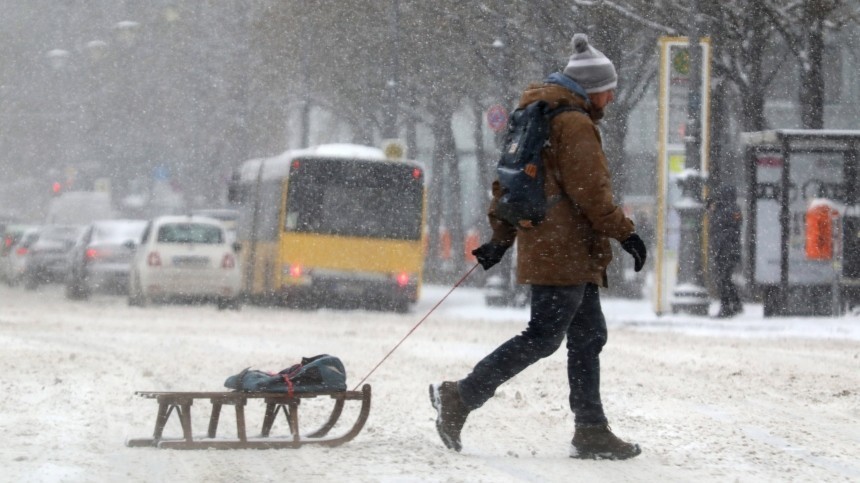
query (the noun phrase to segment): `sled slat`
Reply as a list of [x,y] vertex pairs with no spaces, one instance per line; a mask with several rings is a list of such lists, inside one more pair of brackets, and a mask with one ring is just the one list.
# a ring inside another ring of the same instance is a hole
[[[369,417],[371,397],[371,385],[364,385],[360,391],[348,391],[328,393],[297,393],[292,395],[281,393],[225,392],[187,392],[139,391],[134,394],[149,399],[155,399],[158,404],[155,427],[151,438],[138,438],[126,440],[126,445],[130,447],[152,447],[178,449],[239,449],[246,448],[263,449],[296,448],[306,444],[317,444],[329,446],[337,446],[355,438],[361,430]],[[328,397],[334,400],[334,406],[326,422],[318,429],[308,434],[302,434],[299,427],[300,421],[298,414],[301,399],[307,399],[317,397]],[[265,413],[260,437],[248,438],[246,429],[245,406],[249,400],[262,400],[266,405]],[[212,406],[206,437],[194,439],[192,428],[191,408],[195,400],[209,400]],[[325,438],[341,417],[346,401],[361,401],[359,414],[352,427],[341,436]],[[237,435],[235,439],[216,438],[221,411],[224,405],[234,405],[236,413]],[[284,411],[290,434],[281,438],[270,438],[269,433],[280,409]],[[182,429],[182,438],[164,438],[165,426],[175,411]]]

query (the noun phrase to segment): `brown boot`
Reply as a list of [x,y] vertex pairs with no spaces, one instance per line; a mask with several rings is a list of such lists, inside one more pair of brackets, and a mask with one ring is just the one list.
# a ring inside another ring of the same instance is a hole
[[638,444],[627,443],[614,435],[608,425],[598,425],[594,426],[582,426],[576,428],[572,444],[571,458],[622,460],[631,458],[640,454],[641,450]]
[[431,404],[437,411],[436,428],[445,446],[459,452],[462,447],[460,439],[460,433],[470,411],[461,400],[456,382],[447,381],[440,384],[431,384],[429,388]]

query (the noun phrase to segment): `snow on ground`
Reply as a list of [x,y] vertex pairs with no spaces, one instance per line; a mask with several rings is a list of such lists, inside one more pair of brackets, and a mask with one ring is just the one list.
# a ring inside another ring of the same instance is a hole
[[[448,290],[427,286],[414,312],[402,315],[360,311],[304,311],[246,306],[241,312],[219,312],[210,306],[127,307],[124,298],[103,295],[86,302],[67,302],[56,285],[34,293],[4,286],[0,288],[0,415],[2,480],[19,482],[220,481],[504,482],[513,481],[860,481],[860,318],[762,318],[760,306],[749,306],[743,316],[727,320],[677,316],[655,317],[646,301],[603,300],[611,334],[602,358],[604,403],[614,432],[643,446],[640,457],[624,462],[583,461],[567,458],[573,418],[569,414],[563,350],[536,364],[500,388],[496,397],[470,416],[463,433],[464,449],[460,455],[445,449],[437,437],[426,387],[431,382],[463,377],[479,359],[523,327],[527,310],[485,308],[480,290],[460,287],[430,316],[368,380],[373,387],[373,405],[369,421],[357,439],[337,448],[305,447],[295,450],[180,451],[125,447],[125,438],[150,436],[155,418],[156,403],[133,396],[135,390],[221,390],[224,379],[248,366],[278,371],[306,356],[329,352],[345,361],[350,389],[395,345]],[[310,429],[327,408],[325,401],[308,400],[299,413]],[[200,402],[193,412],[195,432],[205,433],[208,406]],[[248,422],[252,435],[262,419],[261,408],[248,403]],[[235,420],[227,410],[221,421],[222,434],[229,435]],[[165,431],[170,437],[182,434],[173,419]],[[284,436],[284,420],[277,422],[272,436]],[[351,408],[341,420],[356,416]]]

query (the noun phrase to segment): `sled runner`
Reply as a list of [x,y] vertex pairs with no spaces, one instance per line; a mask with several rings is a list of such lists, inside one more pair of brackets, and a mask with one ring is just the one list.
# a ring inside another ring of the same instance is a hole
[[[362,429],[370,413],[371,387],[366,383],[360,391],[290,392],[173,392],[139,391],[134,394],[154,400],[159,404],[153,436],[149,438],[128,439],[126,445],[130,447],[151,447],[181,449],[255,449],[295,448],[308,444],[336,446],[352,440]],[[315,431],[305,434],[300,431],[298,412],[301,400],[326,396],[334,400],[334,406],[325,423]],[[246,433],[245,407],[249,400],[262,400],[265,404],[265,412],[260,436],[248,437]],[[195,401],[208,400],[211,404],[208,431],[204,437],[194,435],[192,428],[191,408]],[[362,401],[357,419],[351,428],[340,436],[328,437],[341,415],[346,401]],[[237,431],[236,439],[216,437],[221,411],[224,405],[231,405],[235,407]],[[177,414],[182,430],[182,438],[165,438],[163,434],[166,425],[172,414]],[[290,436],[269,437],[276,418],[282,410],[285,415]]]

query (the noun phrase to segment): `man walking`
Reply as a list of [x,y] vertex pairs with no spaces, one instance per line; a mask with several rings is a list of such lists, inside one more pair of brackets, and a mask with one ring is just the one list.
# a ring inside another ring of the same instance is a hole
[[521,96],[520,108],[543,99],[550,109],[567,106],[579,109],[557,114],[551,122],[549,141],[543,151],[546,197],[562,200],[549,205],[544,222],[534,227],[519,229],[496,216],[496,207],[502,191],[498,180],[493,183],[493,199],[488,214],[493,233],[492,240],[472,252],[485,270],[498,263],[517,238],[517,277],[519,283],[531,285],[531,319],[523,332],[507,341],[478,363],[466,378],[430,385],[431,403],[437,411],[436,427],[445,445],[457,451],[461,449],[460,434],[469,413],[480,407],[495,394],[496,388],[535,362],[554,353],[567,337],[569,402],[575,417],[575,433],[572,441],[571,456],[581,458],[627,459],[640,454],[640,446],[620,440],[610,431],[601,401],[599,355],[607,339],[607,330],[599,299],[599,286],[607,286],[606,268],[612,259],[609,237],[621,241],[622,247],[635,258],[635,271],[641,270],[646,258],[645,244],[634,232],[634,225],[614,203],[608,168],[596,123],[603,117],[604,108],[614,99],[617,76],[612,62],[590,45],[585,34],[576,34],[573,39],[574,52],[563,72],[551,74],[543,83],[530,85]]

